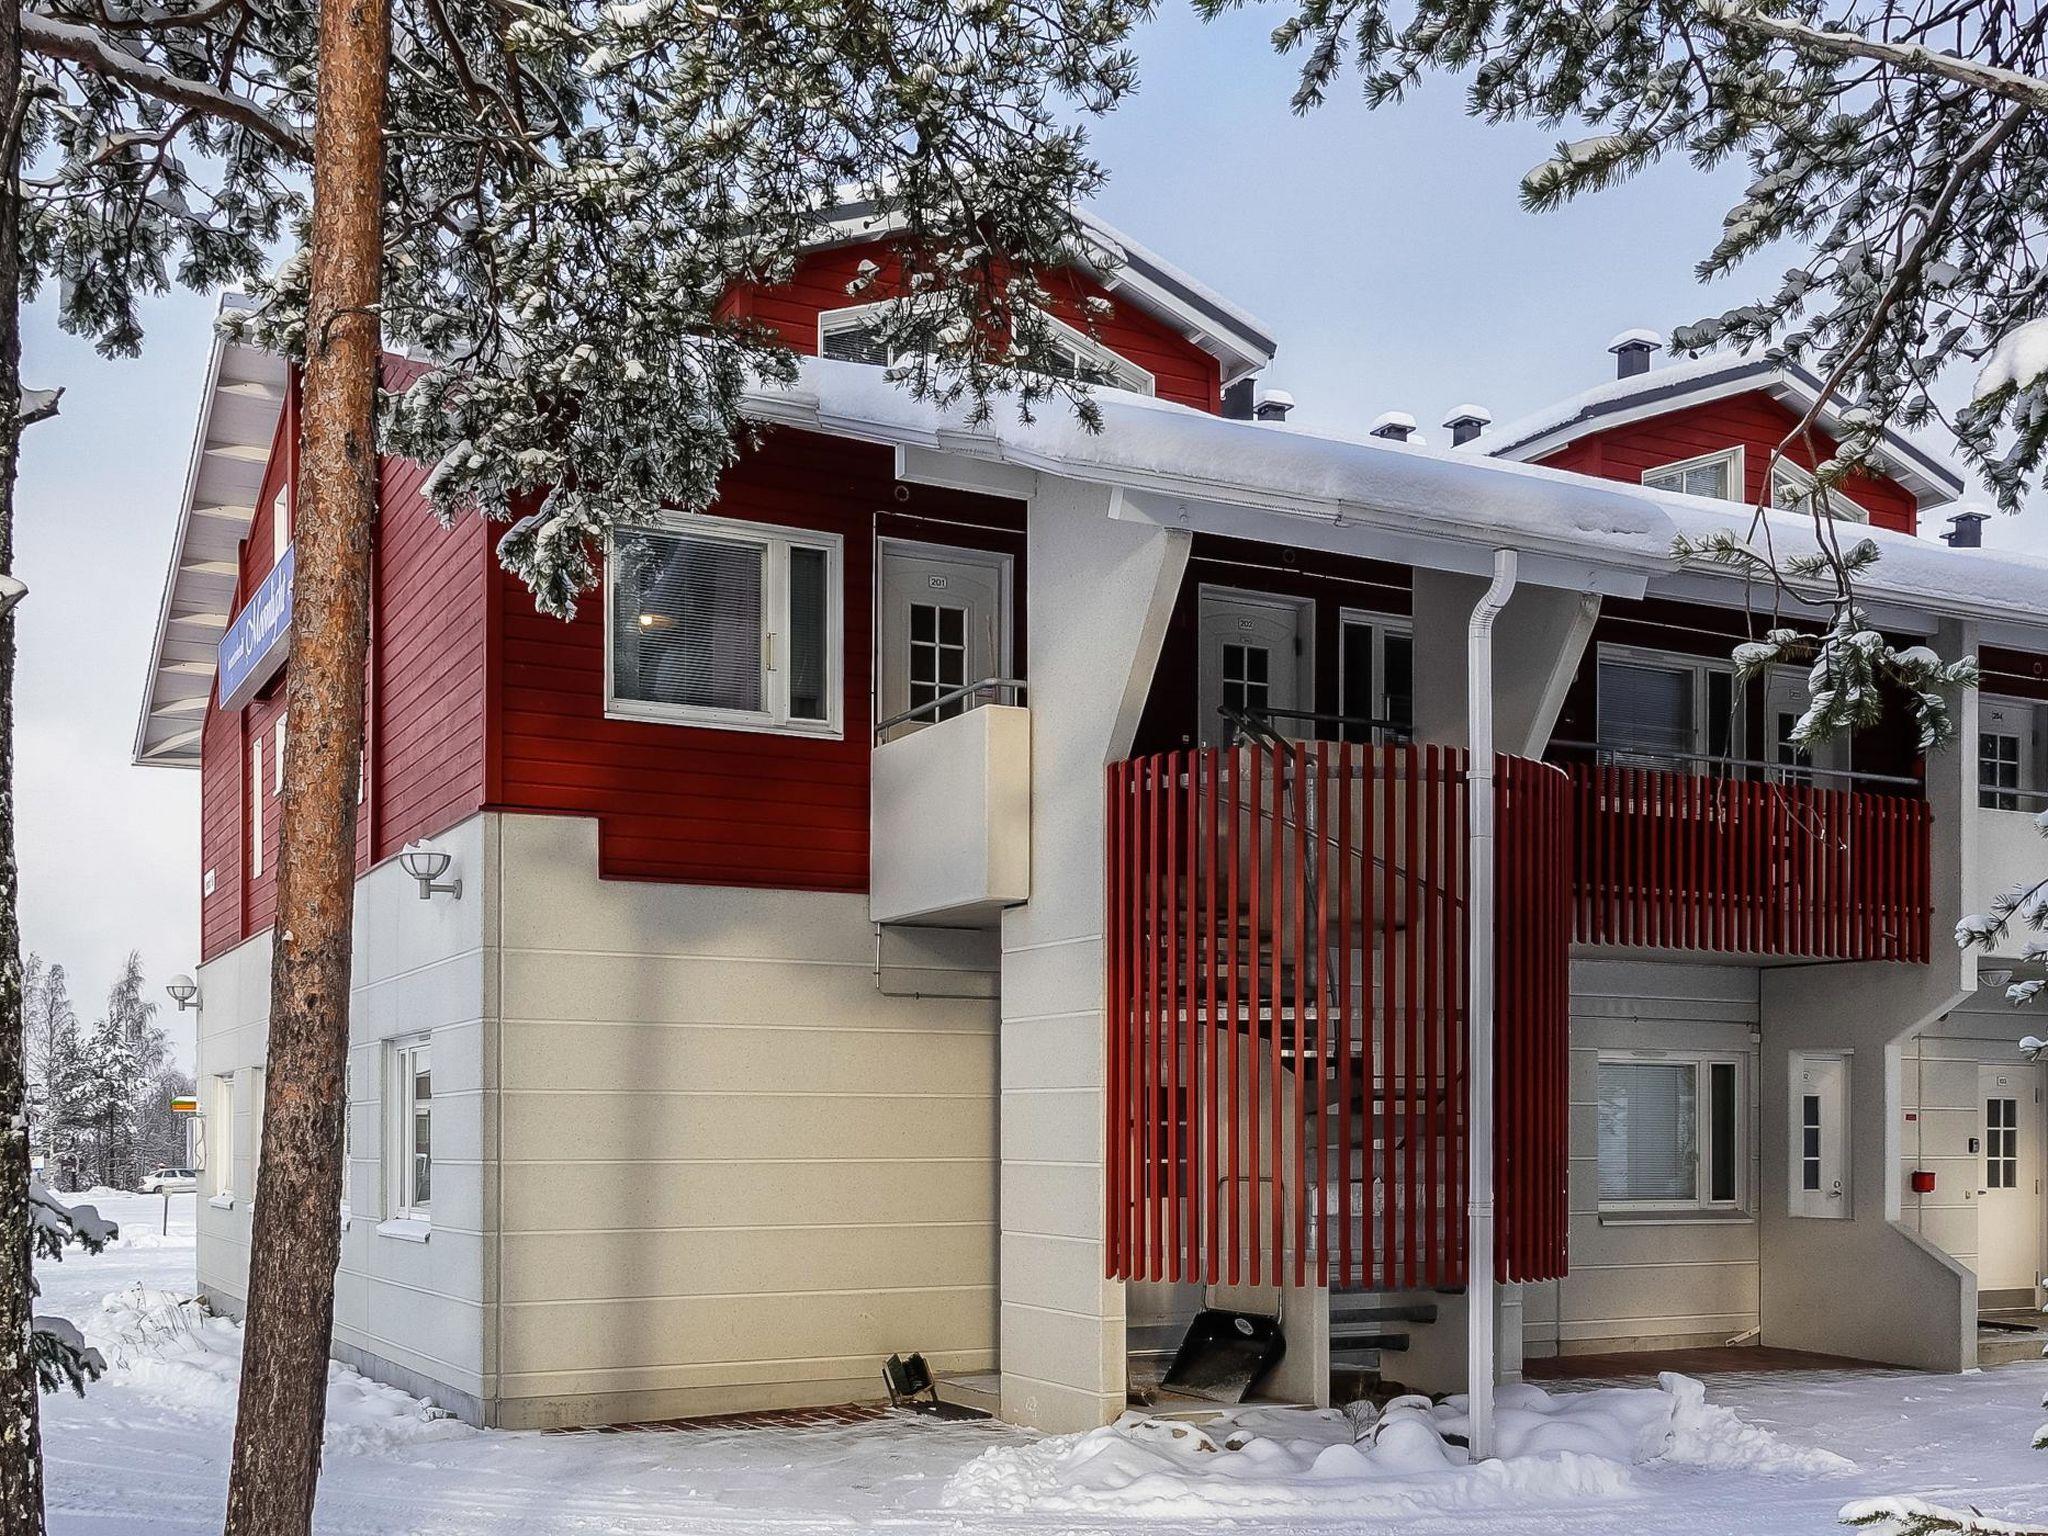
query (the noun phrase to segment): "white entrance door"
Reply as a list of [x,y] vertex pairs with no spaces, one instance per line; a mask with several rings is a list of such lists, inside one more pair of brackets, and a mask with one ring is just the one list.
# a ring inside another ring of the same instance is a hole
[[1799,1053],[1792,1056],[1790,1210],[1796,1216],[1842,1219],[1851,1218],[1848,1057],[1837,1053]]
[[2040,1185],[2041,1121],[2038,1068],[1984,1065],[1979,1072],[1983,1120],[1979,1174],[1979,1285],[1982,1290],[2032,1289],[2039,1273],[2042,1194]]
[[[908,710],[931,704],[957,688],[1005,675],[1008,662],[1009,561],[996,553],[886,541],[880,546],[877,633],[877,721],[886,721]],[[936,707],[882,733],[890,737],[963,712],[976,701],[963,698]]]
[[1815,768],[1839,771],[1850,769],[1850,739],[1843,734],[1810,749],[1793,742],[1792,732],[1811,704],[1805,672],[1778,667],[1767,674],[1765,688],[1765,720],[1768,760],[1779,768],[1773,776],[1782,782],[1817,783],[1821,788],[1847,789],[1847,782],[1827,775],[1817,776],[1801,770]]
[[[1306,605],[1294,600],[1221,588],[1204,587],[1199,595],[1199,739],[1204,746],[1224,744],[1232,738],[1232,727],[1219,711],[1224,705],[1254,713],[1266,710],[1307,710],[1312,696]],[[1272,722],[1283,736],[1310,736],[1309,722],[1282,716]]]

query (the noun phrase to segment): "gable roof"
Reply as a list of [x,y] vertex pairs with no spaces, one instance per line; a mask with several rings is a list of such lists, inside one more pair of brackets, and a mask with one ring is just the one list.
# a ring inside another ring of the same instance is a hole
[[[1076,215],[1091,248],[1082,253],[1081,265],[1111,293],[1126,295],[1134,305],[1183,335],[1196,346],[1219,360],[1224,386],[1269,365],[1278,347],[1268,327],[1254,316],[1084,208]],[[872,201],[849,201],[830,210],[826,221],[841,241],[874,239],[902,228],[900,215],[879,211]]]
[[[1802,416],[1822,394],[1822,380],[1799,365],[1777,365],[1765,359],[1712,354],[1599,385],[1485,432],[1464,446],[1491,456],[1529,462],[1545,458],[1584,436],[1687,407],[1751,392],[1764,392]],[[1895,429],[1886,430],[1875,458],[1877,466],[1912,493],[1922,511],[1959,499],[1965,488],[1964,478],[1952,464]],[[1839,413],[1830,408],[1817,421],[1831,435],[1840,436]]]
[[[289,386],[288,364],[275,353],[216,337],[212,345],[171,550],[131,758],[136,764],[198,768],[204,716],[212,692],[219,642],[229,622],[239,570],[239,548],[252,520]],[[245,307],[247,300],[233,294],[222,297],[222,310]]]

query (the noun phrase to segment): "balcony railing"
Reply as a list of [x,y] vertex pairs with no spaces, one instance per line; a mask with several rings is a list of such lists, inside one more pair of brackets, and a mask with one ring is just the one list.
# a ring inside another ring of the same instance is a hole
[[[1108,1273],[1122,1279],[1407,1288],[1465,1281],[1467,771],[1464,753],[1435,747],[1278,742],[1137,758],[1108,769]],[[1567,1207],[1569,782],[1547,764],[1498,759],[1497,975],[1499,1277],[1516,1281],[1563,1273]]]
[[1573,843],[1573,933],[1578,943],[1830,959],[1926,962],[1930,952],[1930,808],[1921,798],[1884,791],[1915,782],[1807,766],[1702,759],[1706,772],[1672,771],[1615,761],[1568,764],[1575,809]]

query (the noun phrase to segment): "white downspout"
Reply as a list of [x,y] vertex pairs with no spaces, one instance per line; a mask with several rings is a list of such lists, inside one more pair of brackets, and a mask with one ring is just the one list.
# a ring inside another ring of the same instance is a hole
[[1494,1035],[1495,955],[1495,818],[1493,628],[1516,586],[1518,563],[1514,549],[1495,549],[1493,582],[1472,613],[1468,631],[1468,739],[1469,743],[1468,1042],[1469,1079],[1468,1266],[1467,1284],[1469,1455],[1474,1463],[1494,1457],[1495,1321]]

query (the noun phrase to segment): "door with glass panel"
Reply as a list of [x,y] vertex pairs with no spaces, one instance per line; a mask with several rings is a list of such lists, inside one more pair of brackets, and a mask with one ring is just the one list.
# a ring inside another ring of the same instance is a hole
[[1848,1220],[1853,1214],[1851,1202],[1848,1121],[1849,1109],[1849,1057],[1838,1053],[1795,1053],[1791,1059],[1791,1154],[1789,1208],[1794,1216]]
[[[1223,588],[1203,587],[1199,597],[1198,729],[1202,745],[1221,745],[1233,740],[1234,728],[1221,712],[1224,706],[1258,716],[1270,711],[1302,711],[1311,708],[1312,684],[1308,653],[1308,605],[1298,600]],[[1313,734],[1307,721],[1281,714],[1268,717],[1282,736],[1303,737]]]
[[2040,1266],[2042,1192],[2040,1182],[2041,1108],[2037,1067],[1986,1064],[1979,1069],[1983,1121],[1980,1141],[1978,1271],[1980,1290],[2014,1290],[2034,1287]]
[[2040,810],[2042,801],[2028,792],[2033,783],[2035,748],[2035,706],[2021,701],[1985,698],[1979,703],[1978,768],[1979,802],[1981,808],[2000,810]]
[[889,738],[962,713],[982,701],[972,696],[946,698],[961,688],[1008,675],[1009,558],[997,553],[884,540],[879,557],[877,644],[877,720],[887,722],[909,710],[922,711],[913,719],[888,727],[882,734]]
[[1850,783],[1838,775],[1851,767],[1851,742],[1846,733],[1824,742],[1805,746],[1793,739],[1796,728],[1810,706],[1810,693],[1805,672],[1789,668],[1774,668],[1767,676],[1765,686],[1765,714],[1766,750],[1773,781],[1795,784],[1817,784],[1820,788],[1847,789]]

